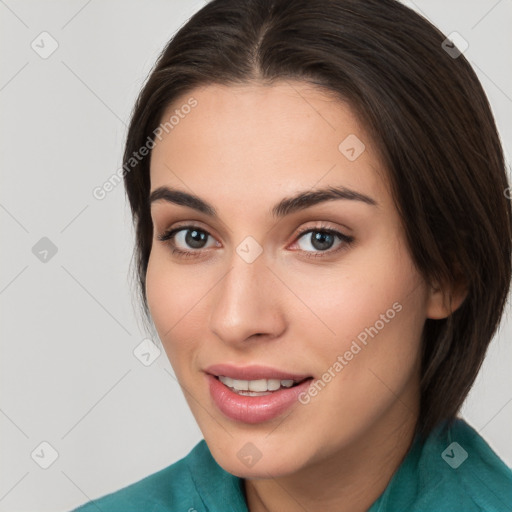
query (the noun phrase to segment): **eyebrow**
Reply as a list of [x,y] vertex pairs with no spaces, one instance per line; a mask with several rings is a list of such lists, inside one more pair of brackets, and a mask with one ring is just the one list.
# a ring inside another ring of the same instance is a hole
[[[313,206],[320,203],[332,200],[339,200],[341,199],[362,202],[371,206],[378,206],[378,203],[372,198],[366,195],[341,186],[337,187],[331,187],[326,188],[304,191],[288,198],[284,198],[271,208],[271,213],[274,218],[279,218]],[[150,195],[149,201],[150,205],[157,201],[164,201],[171,203],[188,207],[196,210],[209,216],[216,217],[218,216],[216,209],[210,204],[197,196],[183,191],[162,186],[155,189]]]

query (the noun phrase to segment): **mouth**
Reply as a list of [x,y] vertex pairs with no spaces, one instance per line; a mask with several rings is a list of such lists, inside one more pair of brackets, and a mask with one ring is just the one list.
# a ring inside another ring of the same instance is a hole
[[289,379],[266,379],[246,380],[236,379],[226,376],[220,375],[215,377],[233,392],[242,396],[263,396],[268,395],[280,390],[292,388],[311,378],[310,377],[299,380]]
[[205,372],[212,401],[221,413],[228,418],[235,421],[252,424],[259,423],[270,420],[279,416],[296,403],[301,393],[305,392],[314,378],[309,375],[298,375],[262,366],[238,367],[227,365],[218,365],[207,368]]

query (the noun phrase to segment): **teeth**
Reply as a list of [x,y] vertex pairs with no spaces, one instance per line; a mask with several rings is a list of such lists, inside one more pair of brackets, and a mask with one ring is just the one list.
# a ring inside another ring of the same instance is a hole
[[267,380],[265,379],[260,379],[258,380],[246,381],[242,381],[248,383],[248,387],[250,391],[259,392],[263,392],[267,391]]
[[249,381],[233,379],[233,382],[232,387],[233,387],[238,390],[242,390],[247,391],[249,388]]
[[234,387],[233,383],[234,381],[235,380],[229,377],[219,377],[219,381],[220,379],[226,386],[230,387]]
[[224,376],[218,376],[219,380],[228,387],[233,388],[237,391],[264,392],[271,391],[276,391],[282,387],[289,388],[293,386],[295,380],[287,379],[283,380],[275,379],[266,379],[250,380],[252,381],[234,379]]
[[267,382],[267,389],[270,391],[278,390],[281,386],[281,381],[277,379],[268,379]]

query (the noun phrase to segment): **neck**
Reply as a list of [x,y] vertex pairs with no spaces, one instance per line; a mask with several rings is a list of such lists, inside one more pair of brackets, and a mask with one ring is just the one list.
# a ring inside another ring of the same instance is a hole
[[349,446],[341,449],[318,462],[310,465],[293,474],[278,478],[244,481],[247,504],[250,512],[295,512],[300,509],[310,512],[325,512],[325,510],[335,510],[339,512],[366,512],[385,489],[397,469],[405,457],[414,439],[414,430],[419,412],[404,406],[403,402],[397,401],[387,415],[360,436]]

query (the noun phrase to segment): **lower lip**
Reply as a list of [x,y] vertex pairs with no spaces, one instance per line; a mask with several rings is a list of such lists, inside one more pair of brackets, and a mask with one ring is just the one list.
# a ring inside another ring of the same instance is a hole
[[297,402],[300,394],[306,391],[312,380],[311,378],[291,388],[283,388],[266,395],[258,396],[246,396],[240,395],[232,391],[214,376],[207,374],[210,393],[213,400],[216,405],[224,415],[233,420],[250,424],[254,424],[270,420],[277,417]]

